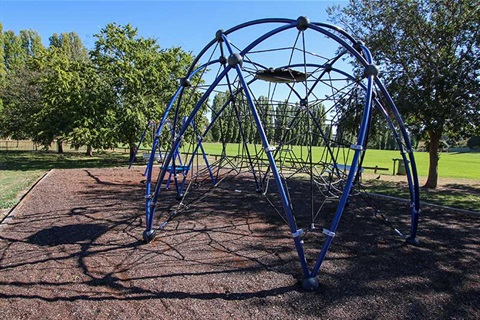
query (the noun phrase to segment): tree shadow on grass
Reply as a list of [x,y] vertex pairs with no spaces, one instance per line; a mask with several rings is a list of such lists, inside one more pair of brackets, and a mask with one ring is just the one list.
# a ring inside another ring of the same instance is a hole
[[[443,185],[435,189],[424,188],[420,188],[420,200],[425,203],[428,203],[471,211],[480,212],[480,205],[479,201],[480,193],[480,183],[462,184],[451,183]],[[405,183],[401,182],[370,180],[364,184],[366,191],[395,197],[403,199],[409,199],[409,191],[408,187]]]
[[6,152],[0,152],[0,158],[1,170],[27,171],[34,170],[68,169],[81,168],[103,168],[127,165],[128,161],[128,156],[121,154],[104,152],[96,154],[91,158],[85,156],[81,153],[73,152],[65,152],[61,154],[49,151],[10,151]]

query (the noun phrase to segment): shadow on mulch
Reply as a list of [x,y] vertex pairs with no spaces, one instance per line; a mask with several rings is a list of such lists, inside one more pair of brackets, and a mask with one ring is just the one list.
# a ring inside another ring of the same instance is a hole
[[27,242],[35,245],[44,246],[54,246],[64,244],[73,244],[88,241],[94,241],[103,234],[108,231],[108,227],[103,225],[91,224],[76,224],[72,225],[62,226],[59,227],[55,226],[45,229],[39,231],[27,238]]
[[[259,193],[251,192],[255,187],[250,179],[237,179],[230,181],[203,197],[192,192],[193,201],[187,204],[151,244],[141,242],[145,221],[143,213],[144,200],[141,174],[118,169],[100,170],[57,170],[20,206],[0,234],[0,318],[16,318],[36,316],[47,318],[187,318],[304,319],[319,318],[366,319],[431,318],[442,319],[459,318],[474,319],[480,317],[479,271],[480,249],[480,221],[477,217],[430,207],[422,208],[419,231],[421,246],[409,246],[385,223],[384,217],[405,234],[409,231],[408,204],[394,201],[353,197],[343,216],[335,239],[319,274],[320,291],[312,293],[302,291],[299,285],[301,271],[291,236],[281,217]],[[331,212],[326,203],[326,213],[317,230],[308,231],[304,237],[308,262],[311,267],[325,238],[321,232],[322,227],[328,227]],[[164,192],[173,196],[159,202],[158,213],[167,213],[177,208],[173,191]],[[299,185],[291,190],[292,197],[301,197],[303,190]],[[297,223],[307,225],[309,217],[299,214]],[[309,210],[309,205],[297,200],[295,208]],[[379,209],[385,217],[374,216]],[[279,200],[274,197],[268,200],[274,203]]]

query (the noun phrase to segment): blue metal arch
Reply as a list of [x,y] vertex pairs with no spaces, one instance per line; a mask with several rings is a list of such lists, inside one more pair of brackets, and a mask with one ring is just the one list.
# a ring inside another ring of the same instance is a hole
[[[419,207],[418,178],[413,154],[406,130],[398,110],[384,86],[375,74],[366,72],[365,102],[361,124],[356,143],[350,147],[355,151],[348,176],[330,228],[323,231],[327,237],[312,269],[308,267],[300,235],[302,230],[297,228],[294,217],[277,168],[275,158],[253,100],[250,94],[248,85],[243,75],[240,63],[232,63],[223,65],[223,69],[194,106],[190,114],[184,122],[172,144],[171,152],[166,156],[164,168],[175,160],[173,150],[177,149],[180,143],[180,137],[184,134],[196,115],[219,83],[234,69],[247,100],[261,138],[263,147],[267,156],[272,173],[276,182],[283,207],[294,242],[303,272],[304,278],[308,280],[316,277],[332,241],[339,223],[360,165],[361,154],[365,151],[366,140],[373,107],[379,103],[373,95],[373,88],[374,84],[380,89],[395,117],[406,145],[409,158],[402,151],[402,156],[405,162],[409,164],[406,168],[412,203],[412,222],[410,239],[415,239],[417,234]],[[238,30],[258,24],[273,23],[279,23],[284,24],[268,32],[254,40],[239,53],[240,57],[244,56],[259,44],[274,35],[289,29],[298,27],[300,20],[284,19],[261,19],[242,24],[219,33],[217,38],[208,43],[194,60],[185,78],[190,80],[198,72],[213,64],[221,63],[220,59],[213,60],[199,67],[195,67],[206,52],[214,45],[220,45],[222,53],[224,44],[231,57],[235,53],[229,42],[228,35]],[[366,70],[372,67],[372,58],[369,50],[340,28],[332,25],[321,23],[309,23],[308,28],[320,33],[337,42],[362,64]],[[151,195],[151,169],[148,173],[146,193],[146,212],[147,222],[146,231],[151,232],[153,228],[153,222],[155,214],[155,206],[159,198],[161,182],[165,177],[167,171],[165,168],[160,171],[154,191]],[[184,88],[180,87],[172,99],[162,119],[162,124],[175,102],[181,95]],[[394,126],[383,107],[379,108],[393,130]],[[218,114],[201,137],[204,138]],[[398,134],[394,130],[397,141],[401,146]],[[349,77],[350,75],[340,70],[335,70]],[[219,114],[226,108],[228,101],[220,110]],[[154,144],[153,150],[157,148],[158,140]],[[153,163],[153,151],[149,162]],[[349,40],[351,44],[347,43],[341,36]],[[174,116],[177,117],[179,110],[177,109]],[[331,31],[339,32],[340,36]],[[181,107],[178,102],[177,108]],[[313,87],[307,94],[311,93]]]

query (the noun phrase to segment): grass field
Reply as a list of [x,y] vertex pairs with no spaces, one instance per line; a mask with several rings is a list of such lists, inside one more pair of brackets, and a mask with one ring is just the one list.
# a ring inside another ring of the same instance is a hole
[[[87,157],[79,152],[71,152],[59,154],[53,152],[27,151],[10,151],[0,151],[0,210],[10,208],[16,204],[22,193],[26,190],[45,173],[54,168],[84,168],[124,166],[128,166],[128,155],[120,152],[104,152],[98,153],[93,157]],[[439,177],[444,178],[461,179],[471,181],[465,188],[469,192],[451,192],[443,193],[433,191],[429,193],[424,192],[421,198],[428,200],[430,199],[439,204],[450,205],[468,209],[479,205],[477,201],[480,195],[480,153],[441,153],[439,167]],[[400,158],[399,151],[375,150],[368,150],[364,162],[364,166],[389,168],[389,171],[382,171],[382,175],[393,175],[393,158]],[[401,195],[407,192],[401,190],[394,182],[382,181],[368,184],[371,191],[394,195]],[[428,170],[428,153],[418,152],[415,156],[419,177],[426,177]],[[207,154],[220,154],[222,150],[221,144],[215,143],[203,143]],[[231,144],[226,151],[230,155],[237,155],[238,146]],[[320,157],[324,149],[316,146],[313,151],[314,159]],[[294,151],[297,155],[306,154],[306,149],[302,150],[298,147],[294,147]]]
[[38,180],[45,172],[42,170],[20,171],[0,170],[0,209],[7,209],[14,206],[18,202],[19,194],[26,190]]
[[[463,178],[476,180],[480,180],[480,153],[441,153],[439,163],[439,176],[446,178]],[[390,169],[386,173],[393,174],[393,158],[401,158],[399,151],[391,150],[377,150],[371,149],[367,150],[363,165],[369,167],[374,167],[376,166]],[[415,152],[414,155],[419,176],[428,177],[429,157],[428,152]],[[215,154],[220,154],[222,150],[221,144],[215,143],[203,143],[206,153]],[[319,159],[324,151],[324,147],[314,147],[312,152],[313,154],[313,160]],[[237,154],[238,145],[228,145],[227,154],[233,155]],[[306,149],[301,150],[301,147],[292,147],[296,155],[306,154]],[[352,154],[349,155],[351,160]]]
[[53,152],[27,151],[9,151],[7,152],[0,152],[0,210],[10,208],[16,204],[21,194],[50,169],[59,168],[83,168],[106,167],[125,165],[128,161],[128,155],[121,153],[99,153],[93,157],[87,157],[78,152],[71,152],[62,154],[58,154]]

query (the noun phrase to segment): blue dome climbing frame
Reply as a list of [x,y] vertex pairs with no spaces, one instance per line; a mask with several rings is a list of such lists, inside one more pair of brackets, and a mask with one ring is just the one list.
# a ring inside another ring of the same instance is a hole
[[[243,175],[251,177],[253,191],[266,200],[278,213],[288,226],[303,275],[303,286],[307,291],[318,288],[317,276],[336,233],[343,213],[351,198],[361,193],[360,178],[370,128],[381,120],[383,128],[392,132],[405,165],[407,181],[410,193],[410,205],[407,210],[410,221],[408,235],[404,236],[408,243],[416,244],[419,209],[419,187],[413,151],[402,119],[391,97],[380,80],[370,52],[363,44],[336,26],[311,22],[305,16],[297,19],[261,19],[242,24],[225,31],[219,30],[212,41],[197,55],[159,122],[146,172],[146,228],[142,237],[148,242],[176,216],[191,206],[204,195],[221,186],[224,181]],[[308,264],[304,246],[306,234],[312,232],[323,237],[323,243],[316,251],[313,264]],[[165,142],[161,133],[168,120],[170,124],[171,137],[161,165],[156,165],[154,156]],[[204,147],[204,140],[213,135],[221,142],[222,152],[213,158]],[[307,192],[295,192],[294,188],[299,181],[308,186]],[[173,174],[175,190],[166,190]],[[163,205],[167,199],[174,197],[175,205]],[[228,132],[234,123],[236,128],[235,136]],[[322,213],[333,206],[331,214]]]

